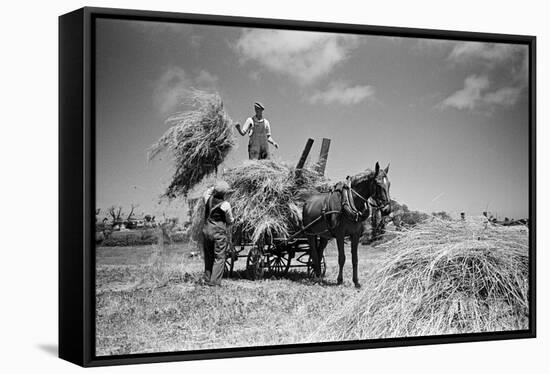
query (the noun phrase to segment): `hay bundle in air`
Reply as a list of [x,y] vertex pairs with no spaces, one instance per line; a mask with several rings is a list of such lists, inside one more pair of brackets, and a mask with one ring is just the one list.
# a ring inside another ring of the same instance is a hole
[[169,153],[173,159],[174,171],[172,178],[164,194],[168,199],[181,196],[186,197],[189,191],[206,177],[217,171],[219,166],[236,143],[232,128],[232,121],[224,109],[222,100],[219,94],[192,89],[187,92],[184,103],[190,105],[192,109],[176,113],[167,119],[167,123],[171,126],[165,133],[151,148],[149,152],[150,161],[163,153]]
[[[322,176],[311,167],[304,168],[300,177],[295,179],[295,168],[273,160],[254,160],[245,162],[241,165],[227,170],[220,177],[229,183],[231,190],[228,199],[232,206],[235,219],[232,232],[239,234],[246,233],[251,241],[256,242],[261,239],[269,240],[270,237],[286,238],[301,226],[301,205],[305,196],[310,193],[326,189],[327,183]],[[202,227],[204,210],[200,205],[204,203],[200,201],[195,207],[192,229],[193,237],[197,239]]]
[[395,239],[382,245],[388,250],[387,259],[368,281],[369,288],[330,319],[317,333],[317,338],[329,340],[382,338],[528,329],[529,300],[528,295],[529,263],[528,252],[528,227],[505,228],[491,225],[479,218],[473,218],[467,221],[451,222],[435,219],[403,233]]

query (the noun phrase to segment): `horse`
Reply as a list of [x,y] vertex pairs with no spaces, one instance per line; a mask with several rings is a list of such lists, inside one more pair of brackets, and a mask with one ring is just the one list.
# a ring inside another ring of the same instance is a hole
[[377,161],[374,172],[369,169],[352,177],[348,177],[345,182],[337,183],[330,192],[313,194],[307,198],[304,204],[302,216],[304,231],[308,239],[314,272],[317,279],[321,279],[321,260],[323,256],[323,252],[329,240],[336,238],[338,250],[339,273],[337,279],[338,284],[343,284],[343,268],[345,263],[344,238],[350,236],[353,273],[352,279],[356,288],[361,288],[357,273],[358,257],[357,253],[359,241],[364,229],[363,223],[369,216],[369,205],[381,210],[383,214],[387,214],[391,211],[390,184],[388,177],[389,165],[383,170]]

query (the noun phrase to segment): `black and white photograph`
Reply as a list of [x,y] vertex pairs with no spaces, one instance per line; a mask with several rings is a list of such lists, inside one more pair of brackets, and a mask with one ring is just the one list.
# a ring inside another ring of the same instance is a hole
[[530,151],[529,48],[527,44],[212,25],[208,24],[100,17],[95,20],[95,355],[106,356],[435,336],[529,330]]
[[389,374],[544,373],[550,344],[550,282],[548,242],[550,173],[549,46],[550,34],[544,2],[490,0],[361,2],[233,1],[113,0],[38,2],[7,2],[1,27],[2,43],[2,238],[1,372],[66,374],[88,369],[97,373],[185,373],[338,374],[346,371]]

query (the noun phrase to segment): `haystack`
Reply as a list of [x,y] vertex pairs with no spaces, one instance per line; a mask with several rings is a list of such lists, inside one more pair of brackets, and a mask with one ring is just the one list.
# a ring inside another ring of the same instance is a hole
[[[235,234],[245,233],[253,243],[263,239],[268,240],[274,237],[287,238],[293,232],[301,227],[301,206],[305,197],[309,194],[327,189],[328,183],[323,176],[316,172],[314,166],[308,166],[303,169],[299,178],[295,178],[295,169],[287,164],[271,160],[260,160],[256,161],[246,161],[242,165],[226,170],[220,177],[229,183],[231,189],[228,199],[232,206],[235,219],[233,230]],[[193,216],[192,233],[195,240],[199,239],[203,224],[204,202],[200,201],[195,207]]]
[[172,125],[159,140],[149,149],[149,159],[151,160],[163,153],[169,153],[173,160],[174,170],[173,175],[164,195],[169,198],[186,197],[189,191],[206,177],[216,172],[219,166],[236,143],[232,128],[232,121],[224,109],[221,97],[216,93],[211,93],[194,89],[190,89],[185,96],[184,104],[191,107],[192,109],[176,113],[167,119],[167,124]]
[[384,263],[366,282],[369,287],[332,317],[318,331],[312,340],[365,339],[515,330],[528,328],[529,301],[528,294],[529,263],[528,252],[528,227],[495,227],[482,218],[473,218],[466,221],[452,222],[435,219],[403,233],[393,240],[382,245],[388,252]]

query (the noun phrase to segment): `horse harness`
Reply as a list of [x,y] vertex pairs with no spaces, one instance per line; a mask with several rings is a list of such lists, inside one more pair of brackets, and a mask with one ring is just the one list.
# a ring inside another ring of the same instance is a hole
[[[351,187],[351,182],[348,178],[345,182],[341,182],[332,187],[330,191],[323,201],[323,207],[321,211],[321,215],[309,224],[302,230],[306,235],[315,236],[326,233],[329,233],[334,236],[333,230],[335,229],[337,225],[333,226],[332,227],[330,219],[333,214],[341,215],[353,222],[356,223],[366,220],[369,215],[369,204],[371,199],[366,199]],[[340,210],[329,210],[328,204],[331,198],[334,193],[340,193],[342,203]],[[322,219],[324,219],[327,227],[327,229],[317,233],[308,233],[307,229]],[[360,198],[363,202],[363,210],[358,210],[354,203],[353,194]]]

